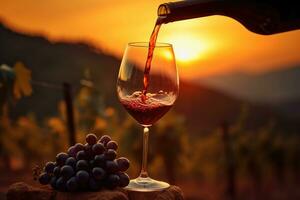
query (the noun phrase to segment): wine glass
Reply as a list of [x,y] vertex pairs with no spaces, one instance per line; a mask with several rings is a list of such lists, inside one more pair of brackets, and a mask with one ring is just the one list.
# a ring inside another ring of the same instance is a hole
[[[134,43],[129,43],[124,53],[119,72],[117,84],[117,91],[119,99],[121,103],[132,117],[143,127],[143,155],[141,171],[139,177],[130,181],[130,182],[126,189],[136,191],[158,191],[169,187],[170,184],[152,179],[148,176],[147,167],[148,142],[149,128],[151,126],[163,116],[173,105],[179,93],[179,82],[173,49],[171,44],[163,43],[157,43],[156,42],[151,63],[148,53],[149,43],[136,42]],[[145,70],[145,63],[147,59],[151,64],[148,69]]]

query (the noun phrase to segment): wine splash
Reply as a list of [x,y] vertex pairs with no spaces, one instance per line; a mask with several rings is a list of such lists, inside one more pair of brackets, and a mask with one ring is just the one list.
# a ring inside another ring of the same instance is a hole
[[146,94],[148,89],[149,83],[149,76],[151,67],[152,57],[153,59],[153,54],[155,47],[156,42],[159,31],[162,24],[162,19],[165,17],[159,16],[156,21],[155,26],[150,37],[148,50],[147,59],[145,64],[143,82],[143,88],[141,97],[143,102],[145,102],[146,98]]

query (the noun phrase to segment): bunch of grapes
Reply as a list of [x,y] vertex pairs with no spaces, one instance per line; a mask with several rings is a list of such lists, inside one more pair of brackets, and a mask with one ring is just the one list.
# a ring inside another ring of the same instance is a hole
[[86,144],[77,143],[76,145],[70,147],[67,153],[62,152],[56,155],[56,162],[50,162],[46,163],[43,173],[40,174],[39,178],[39,182],[44,185],[50,184],[55,189],[61,191],[97,191],[103,188],[113,189],[117,187],[126,187],[129,183],[129,177],[125,172],[129,167],[130,164],[128,159],[124,157],[117,158],[117,152],[118,144],[107,135],[102,136],[98,141],[97,136],[93,134],[88,134],[86,137]]

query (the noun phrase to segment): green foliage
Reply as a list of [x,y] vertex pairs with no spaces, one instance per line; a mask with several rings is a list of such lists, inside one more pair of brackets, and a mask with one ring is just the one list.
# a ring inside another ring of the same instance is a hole
[[23,96],[27,96],[31,95],[32,91],[31,83],[31,74],[30,70],[28,70],[22,62],[16,62],[16,63],[13,68],[3,64],[0,67],[0,117],[3,113],[3,110],[5,105],[7,104],[10,97],[17,99],[19,99]]
[[29,140],[32,136],[35,138],[41,136],[37,132],[35,124],[30,123],[29,124],[30,120],[24,123],[27,118],[20,118],[13,127],[9,119],[8,112],[8,104],[9,100],[14,99],[19,99],[23,96],[27,96],[32,93],[31,82],[30,84],[31,79],[30,70],[27,69],[21,62],[17,62],[13,68],[10,67],[4,64],[0,66],[0,156],[5,159],[4,165],[12,167],[17,167],[17,165],[21,165],[25,162],[19,162],[18,163],[18,159],[10,159],[13,158],[20,158],[19,160],[27,160],[26,162],[36,158],[40,157],[40,154],[43,154],[43,151],[36,151],[36,145],[34,144],[35,140]]
[[13,81],[15,77],[15,74],[12,68],[4,64],[0,66],[0,116],[2,115],[5,108],[4,107],[6,104],[8,100],[9,96],[9,92],[12,91],[13,85]]
[[[238,179],[251,179],[258,185],[269,179],[277,179],[278,183],[283,183],[288,176],[293,179],[296,179],[297,175],[299,175],[300,169],[299,155],[300,149],[300,139],[299,135],[279,132],[276,129],[276,123],[271,120],[261,128],[253,130],[248,129],[244,126],[247,121],[248,112],[247,107],[244,107],[239,118],[236,123],[231,125],[229,131],[229,142],[232,153],[229,158],[234,164],[234,170],[237,175]],[[213,133],[201,136],[199,139],[192,142],[193,148],[196,153],[192,157],[193,166],[191,174],[201,177],[206,180],[217,180],[221,177],[226,177],[226,164],[224,148],[224,142],[222,139],[222,129],[211,132]]]
[[15,75],[14,85],[13,89],[13,93],[16,99],[20,99],[23,96],[27,96],[31,95],[32,91],[31,82],[31,71],[25,67],[25,65],[21,62],[17,62],[13,67]]
[[44,129],[38,126],[33,116],[28,116],[24,117],[20,117],[16,122],[12,123],[5,117],[0,120],[1,138],[2,147],[1,151],[1,155],[8,158],[8,163],[6,163],[10,169],[28,168],[38,161],[42,161],[51,155],[52,152],[55,151],[51,143],[52,138],[49,137],[50,135],[46,133],[46,129]]

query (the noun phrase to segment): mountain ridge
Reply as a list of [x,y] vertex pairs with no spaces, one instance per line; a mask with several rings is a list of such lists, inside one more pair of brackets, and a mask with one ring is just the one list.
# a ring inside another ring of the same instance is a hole
[[221,75],[213,76],[202,78],[200,82],[207,85],[241,98],[246,99],[253,102],[257,102],[273,104],[284,103],[295,100],[296,99],[300,99],[300,91],[297,87],[300,83],[300,64],[298,65],[293,65],[289,67],[275,70],[256,75],[238,72],[236,73]]

